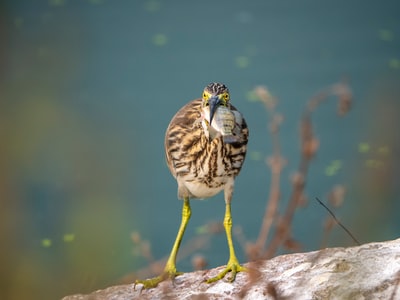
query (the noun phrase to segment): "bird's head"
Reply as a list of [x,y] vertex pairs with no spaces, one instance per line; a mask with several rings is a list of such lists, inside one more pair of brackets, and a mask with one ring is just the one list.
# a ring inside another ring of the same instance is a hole
[[219,106],[224,106],[229,107],[230,96],[228,88],[223,84],[214,82],[207,85],[204,89],[202,97],[202,107],[205,112],[209,113],[208,118],[209,123],[211,124],[213,118],[216,111]]

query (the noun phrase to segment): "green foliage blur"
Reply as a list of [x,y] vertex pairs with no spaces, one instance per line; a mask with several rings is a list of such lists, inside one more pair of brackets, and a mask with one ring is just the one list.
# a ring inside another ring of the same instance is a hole
[[46,3],[33,4],[17,14],[3,3],[1,12],[0,91],[0,208],[0,299],[56,299],[73,292],[86,292],[113,282],[122,274],[115,271],[118,266],[132,264],[128,230],[121,229],[133,224],[134,212],[122,208],[124,188],[128,183],[124,183],[134,151],[124,135],[113,128],[101,128],[100,121],[85,113],[72,101],[65,94],[69,84],[78,78],[86,54],[80,32],[84,25],[77,22],[64,26],[66,19],[55,22],[55,18],[63,18],[63,14],[54,8],[64,1],[51,1]]

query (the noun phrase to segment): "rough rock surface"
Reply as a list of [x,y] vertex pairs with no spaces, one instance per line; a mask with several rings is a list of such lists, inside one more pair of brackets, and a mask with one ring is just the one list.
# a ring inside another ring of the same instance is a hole
[[86,295],[80,295],[66,296],[63,300],[97,300],[168,299],[321,299],[400,299],[400,239],[391,241],[366,244],[358,247],[344,248],[330,248],[308,253],[301,253],[279,256],[269,260],[248,263],[244,265],[252,271],[248,273],[239,273],[235,282],[231,283],[223,280],[212,284],[203,283],[204,279],[214,275],[223,268],[221,267],[214,269],[184,274],[176,278],[174,282],[169,281],[163,282],[156,288],[143,291],[140,284],[134,289],[134,284],[115,286]]

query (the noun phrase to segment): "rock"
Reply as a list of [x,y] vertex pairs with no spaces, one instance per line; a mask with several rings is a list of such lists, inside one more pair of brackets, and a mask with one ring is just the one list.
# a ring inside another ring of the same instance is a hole
[[390,299],[395,300],[400,299],[400,239],[392,241],[366,244],[357,247],[343,248],[329,248],[313,252],[292,254],[279,256],[269,260],[253,262],[244,265],[251,271],[247,273],[239,273],[232,284],[224,280],[211,284],[204,283],[204,279],[208,278],[218,273],[223,267],[209,270],[186,273],[176,278],[174,282],[168,281],[163,282],[156,288],[143,291],[140,284],[134,289],[134,284],[115,286],[86,295],[79,295],[67,296],[62,300],[95,300],[170,299],[192,299],[196,300],[205,299]]

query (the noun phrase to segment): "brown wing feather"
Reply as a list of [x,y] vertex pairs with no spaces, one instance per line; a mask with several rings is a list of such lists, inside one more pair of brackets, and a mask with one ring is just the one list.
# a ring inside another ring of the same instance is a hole
[[[165,147],[167,164],[173,176],[182,175],[194,171],[202,164],[207,162],[208,153],[213,152],[213,145],[217,145],[208,140],[205,135],[201,123],[201,99],[196,99],[183,106],[175,115],[172,119],[167,129],[165,137]],[[240,127],[240,136],[239,143],[231,144],[224,144],[224,150],[222,154],[226,156],[224,161],[229,160],[228,172],[227,176],[236,176],[239,172],[244,161],[246,152],[246,147],[248,140],[248,129],[244,117],[239,122],[241,123],[236,125]],[[231,104],[231,110],[237,111],[237,109]],[[223,143],[220,136],[220,143]]]

